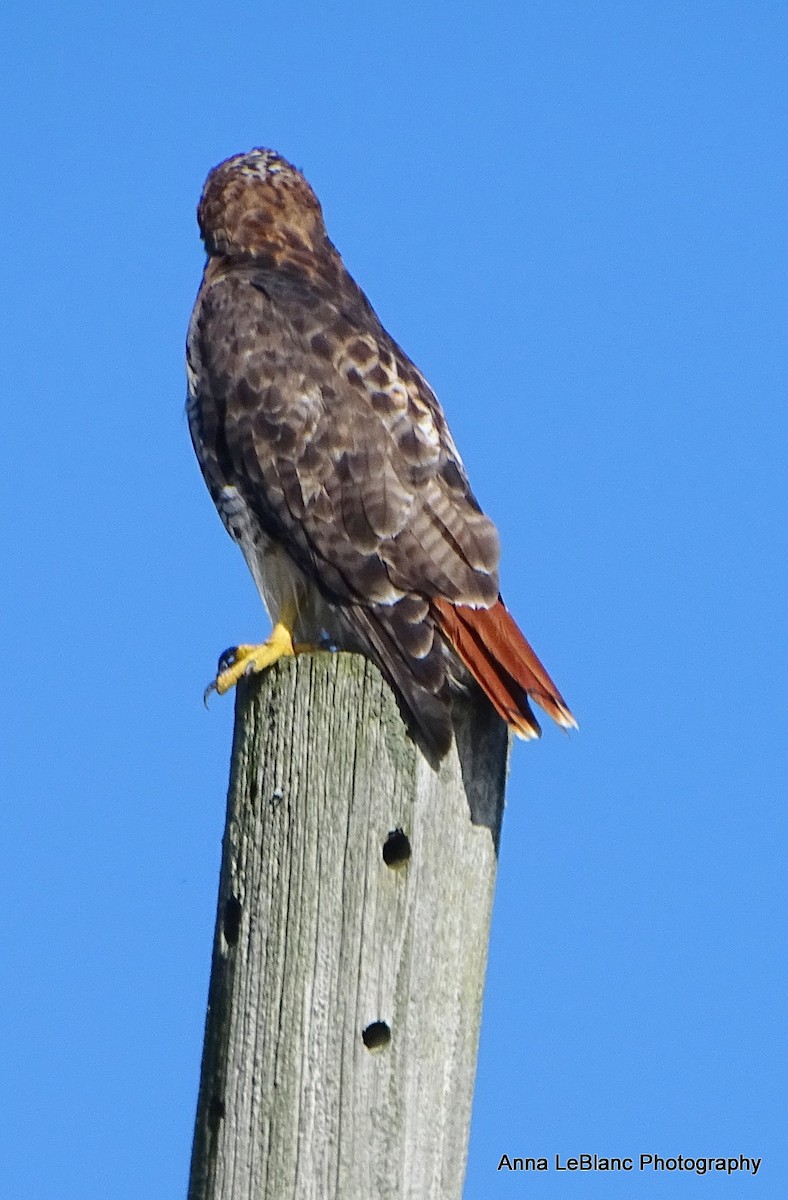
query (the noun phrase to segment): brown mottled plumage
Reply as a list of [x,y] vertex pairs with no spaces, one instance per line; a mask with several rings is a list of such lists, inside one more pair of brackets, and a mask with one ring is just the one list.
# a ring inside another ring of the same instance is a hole
[[225,525],[240,546],[273,621],[290,605],[296,614],[291,631],[294,642],[324,642],[365,652],[382,668],[432,752],[443,756],[451,742],[451,688],[474,677],[501,716],[523,737],[537,736],[540,730],[528,703],[529,694],[563,726],[574,726],[572,715],[500,600],[498,586],[499,545],[496,530],[477,504],[440,406],[424,377],[387,333],[326,234],[320,204],[303,176],[273,151],[258,149],[222,162],[208,177],[197,214],[209,258],[190,324],[187,350],[190,430],[203,474]]

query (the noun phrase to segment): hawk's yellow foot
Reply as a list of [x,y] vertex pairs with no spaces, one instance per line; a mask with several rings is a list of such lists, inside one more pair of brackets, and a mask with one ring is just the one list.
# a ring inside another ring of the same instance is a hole
[[317,647],[311,644],[294,644],[292,638],[292,627],[297,615],[297,607],[287,604],[266,642],[254,645],[244,644],[227,650],[220,656],[216,677],[209,685],[204,694],[206,703],[211,693],[224,694],[236,685],[243,676],[265,670],[283,657],[289,657],[300,653],[316,651]]
[[[244,675],[262,671],[283,657],[293,656],[295,652],[290,631],[283,623],[277,623],[267,641],[258,645],[239,645],[232,653],[232,663],[219,671],[213,685],[216,692],[221,695],[232,689]],[[227,656],[223,654],[220,667]]]

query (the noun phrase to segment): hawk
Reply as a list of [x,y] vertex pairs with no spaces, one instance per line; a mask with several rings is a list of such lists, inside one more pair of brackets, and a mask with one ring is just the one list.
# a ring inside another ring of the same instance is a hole
[[385,330],[327,235],[320,204],[302,173],[270,149],[257,148],[223,161],[209,174],[198,207],[198,223],[208,258],[187,335],[188,423],[200,467],[225,527],[240,547],[274,627],[264,644],[238,646],[222,657],[212,689],[223,694],[248,672],[263,670],[284,655],[320,645],[359,651],[375,661],[391,684],[423,745],[440,759],[452,744],[451,696],[474,679],[499,715],[524,739],[540,736],[529,696],[563,727],[577,726],[571,712],[501,600],[498,581],[499,541],[495,527],[478,505],[439,402],[421,372]]

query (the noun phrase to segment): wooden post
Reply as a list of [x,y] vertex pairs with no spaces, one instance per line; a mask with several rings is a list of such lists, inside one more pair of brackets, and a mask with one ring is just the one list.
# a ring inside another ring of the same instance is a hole
[[482,699],[473,698],[456,705],[456,744],[436,773],[408,737],[391,691],[373,665],[358,655],[321,653],[288,660],[239,686],[210,990],[188,1200],[459,1200],[463,1184],[508,751],[507,729]]

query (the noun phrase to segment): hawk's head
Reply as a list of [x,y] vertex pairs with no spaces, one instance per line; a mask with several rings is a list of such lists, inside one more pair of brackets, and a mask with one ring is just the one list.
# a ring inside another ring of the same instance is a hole
[[270,149],[256,148],[247,153],[235,155],[216,166],[207,177],[197,212],[201,234],[208,254],[253,257],[273,253],[277,257],[302,250],[316,251],[322,248],[326,239],[321,207],[313,191],[301,173],[282,157]]

